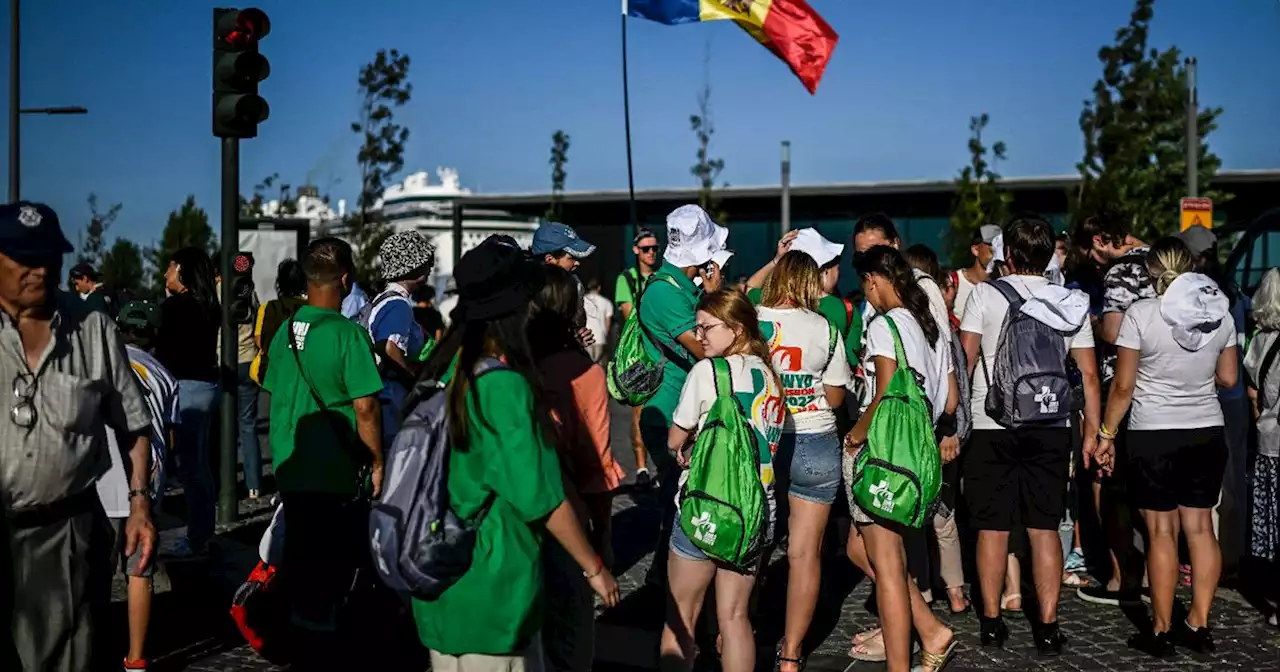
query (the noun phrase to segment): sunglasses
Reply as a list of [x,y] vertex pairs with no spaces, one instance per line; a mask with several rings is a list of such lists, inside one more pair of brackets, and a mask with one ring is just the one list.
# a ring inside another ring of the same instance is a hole
[[24,429],[31,429],[36,423],[38,416],[34,403],[35,387],[35,377],[29,373],[18,374],[13,383],[12,392],[18,402],[11,410],[10,416],[15,425]]
[[658,245],[652,245],[650,246],[643,246],[638,248],[640,252],[645,254],[652,253],[658,251],[659,247]]

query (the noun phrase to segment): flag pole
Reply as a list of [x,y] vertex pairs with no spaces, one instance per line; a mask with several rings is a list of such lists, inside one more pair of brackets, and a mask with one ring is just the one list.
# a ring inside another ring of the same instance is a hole
[[622,0],[621,24],[622,64],[622,73],[624,104],[624,120],[626,141],[627,170],[629,194],[629,222],[634,236],[637,225],[637,207],[635,195],[629,105],[629,93],[627,55],[627,28],[628,0]]

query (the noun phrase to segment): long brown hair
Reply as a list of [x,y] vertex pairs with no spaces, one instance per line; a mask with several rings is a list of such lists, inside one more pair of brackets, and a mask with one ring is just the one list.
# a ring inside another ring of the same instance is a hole
[[698,304],[697,310],[709,313],[736,331],[735,341],[726,349],[726,354],[751,354],[759,357],[778,390],[782,389],[779,377],[773,369],[771,355],[766,339],[762,335],[756,310],[747,298],[738,292],[730,290],[722,290],[704,295]]
[[761,305],[765,307],[775,307],[785,302],[789,302],[800,308],[816,312],[819,301],[823,295],[820,272],[816,263],[808,254],[800,251],[788,251],[778,262],[775,268],[766,280],[762,290]]

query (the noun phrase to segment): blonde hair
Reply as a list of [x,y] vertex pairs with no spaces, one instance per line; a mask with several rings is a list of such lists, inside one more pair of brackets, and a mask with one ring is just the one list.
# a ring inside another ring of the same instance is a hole
[[1185,244],[1180,239],[1173,237],[1167,237],[1159,240],[1151,246],[1147,256],[1147,266],[1151,277],[1152,283],[1157,295],[1163,295],[1169,287],[1180,275],[1192,271],[1193,267],[1193,258]]
[[791,251],[784,254],[765,282],[762,290],[761,305],[765,307],[774,307],[786,302],[810,311],[816,311],[818,304],[824,293],[822,288],[820,271],[812,257],[802,251]]
[[771,356],[767,342],[760,330],[756,309],[742,293],[731,290],[722,290],[702,296],[696,310],[709,313],[737,332],[734,342],[726,349],[726,354],[751,354],[759,357],[779,390],[781,386],[780,380],[773,369]]
[[1252,315],[1259,328],[1265,331],[1280,330],[1280,269],[1273,268],[1265,273],[1252,298]]

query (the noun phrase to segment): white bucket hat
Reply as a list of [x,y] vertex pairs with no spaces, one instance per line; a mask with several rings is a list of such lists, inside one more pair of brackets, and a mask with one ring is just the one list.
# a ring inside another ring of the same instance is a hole
[[843,253],[844,245],[831,242],[824,237],[813,228],[799,229],[791,245],[791,250],[803,252],[812,258],[820,268],[831,262]]
[[667,216],[667,243],[663,256],[666,261],[678,267],[700,266],[712,260],[715,253],[724,250],[729,232],[727,228],[715,224],[705,210],[696,205],[683,205]]

